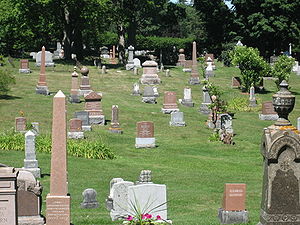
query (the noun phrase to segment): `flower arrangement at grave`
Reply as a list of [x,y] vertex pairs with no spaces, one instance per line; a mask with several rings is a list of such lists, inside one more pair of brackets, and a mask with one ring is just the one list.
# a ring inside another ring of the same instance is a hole
[[166,224],[170,224],[170,223],[164,220],[158,215],[155,217],[154,218],[151,214],[145,213],[146,214],[142,214],[135,216],[133,216],[129,215],[123,223],[123,224],[134,225],[150,225],[161,224],[159,225]]

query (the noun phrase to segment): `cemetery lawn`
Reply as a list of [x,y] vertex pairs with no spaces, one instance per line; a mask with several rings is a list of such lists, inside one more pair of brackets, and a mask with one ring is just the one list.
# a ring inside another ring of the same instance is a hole
[[[269,80],[265,81],[266,93],[256,95],[260,106],[256,110],[249,112],[236,112],[233,122],[233,127],[236,134],[234,138],[235,145],[225,145],[219,142],[209,142],[208,138],[213,132],[204,125],[207,116],[198,112],[202,97],[202,85],[192,86],[192,94],[195,107],[191,108],[179,105],[180,111],[184,112],[186,127],[169,127],[170,116],[161,112],[164,91],[176,91],[178,98],[183,98],[183,88],[187,87],[190,74],[181,72],[181,68],[170,68],[172,77],[165,77],[163,73],[159,73],[162,83],[158,87],[160,95],[155,105],[142,103],[140,96],[131,96],[133,82],[138,82],[139,76],[134,76],[132,71],[127,71],[122,68],[112,69],[108,68],[108,73],[103,75],[97,68],[87,65],[90,70],[90,82],[93,90],[103,93],[102,107],[107,120],[111,120],[111,105],[119,105],[120,110],[119,119],[125,134],[113,134],[108,132],[109,123],[105,126],[93,127],[93,131],[85,133],[89,140],[99,140],[108,145],[117,156],[115,160],[102,160],[68,157],[68,170],[69,192],[71,196],[71,215],[72,223],[76,225],[109,224],[122,224],[110,220],[109,212],[105,209],[105,199],[109,192],[109,183],[112,178],[119,177],[129,181],[136,181],[142,168],[152,170],[153,182],[167,185],[168,205],[168,215],[175,225],[202,225],[219,224],[217,217],[217,212],[222,203],[224,183],[247,183],[247,199],[246,203],[249,214],[250,224],[256,225],[259,220],[259,214],[262,184],[262,157],[260,153],[260,143],[263,128],[272,124],[272,121],[260,121],[258,115],[262,101],[271,100],[272,94],[276,92],[276,87],[273,81]],[[14,118],[19,116],[19,111],[23,111],[28,122],[39,122],[41,133],[51,134],[52,110],[52,102],[53,96],[44,96],[35,94],[35,87],[38,80],[39,71],[31,60],[30,67],[33,72],[29,74],[18,74],[18,68],[9,68],[14,71],[16,78],[16,83],[6,97],[0,99],[0,120],[1,132],[14,129]],[[62,90],[67,96],[70,92],[73,64],[57,64],[56,68],[46,68],[47,81],[50,92]],[[217,63],[216,76],[210,79],[214,84],[220,86],[224,93],[224,99],[229,101],[235,98],[248,98],[248,95],[242,94],[240,90],[231,88],[231,76],[239,76],[239,71],[236,67],[227,68]],[[158,147],[154,149],[135,149],[135,126],[137,121],[153,121],[155,128],[155,136]],[[38,153],[37,157],[43,176],[40,181],[43,186],[43,199],[42,214],[45,215],[45,195],[49,193],[50,169],[50,154]],[[0,162],[14,167],[23,167],[24,152],[0,150]],[[101,205],[98,209],[81,209],[82,193],[85,188],[94,188],[98,193],[97,199]],[[291,90],[296,96],[296,103],[294,111],[290,114],[290,119],[295,126],[296,119],[299,114],[299,100],[300,78],[293,73],[290,79]],[[68,120],[72,118],[75,111],[84,110],[84,101],[80,104],[73,104],[67,103],[67,116]]]

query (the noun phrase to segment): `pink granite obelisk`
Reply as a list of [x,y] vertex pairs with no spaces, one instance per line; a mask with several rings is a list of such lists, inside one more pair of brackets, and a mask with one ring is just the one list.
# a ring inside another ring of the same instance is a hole
[[51,167],[50,188],[50,192],[46,198],[46,225],[70,225],[70,196],[68,196],[67,177],[67,168],[66,127],[66,97],[62,91],[58,91],[53,100],[53,111],[52,134]]
[[200,80],[199,75],[197,64],[197,56],[196,43],[194,40],[193,44],[192,59],[192,68],[191,75],[189,83],[193,85],[200,84]]
[[49,93],[49,92],[46,81],[46,75],[45,70],[46,72],[45,65],[45,48],[43,45],[41,55],[41,61],[40,70],[39,79],[38,83],[36,87],[36,92],[37,94],[41,94],[48,95]]

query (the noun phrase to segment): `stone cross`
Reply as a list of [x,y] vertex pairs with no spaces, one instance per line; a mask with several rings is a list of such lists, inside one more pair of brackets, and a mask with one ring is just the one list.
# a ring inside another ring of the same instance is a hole
[[94,189],[90,188],[86,189],[85,189],[82,194],[83,198],[83,202],[80,204],[81,208],[89,209],[93,208],[97,208],[99,207],[99,203],[96,199],[97,193]]
[[200,80],[199,75],[197,63],[197,56],[196,43],[194,40],[193,44],[192,59],[192,68],[191,75],[189,83],[193,85],[198,84],[200,84]]
[[25,154],[24,165],[23,169],[32,173],[35,178],[40,178],[41,176],[40,169],[38,166],[38,162],[36,159],[35,137],[35,135],[32,131],[28,131],[25,135]]
[[53,110],[52,133],[52,139],[51,162],[50,191],[46,198],[46,215],[47,225],[70,225],[70,196],[68,196],[67,167],[66,124],[66,97],[62,91],[58,91],[53,100]]

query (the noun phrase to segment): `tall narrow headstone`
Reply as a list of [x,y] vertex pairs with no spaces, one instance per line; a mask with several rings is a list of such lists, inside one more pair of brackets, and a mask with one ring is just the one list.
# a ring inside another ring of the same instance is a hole
[[66,134],[66,97],[62,91],[58,91],[58,93],[54,96],[53,101],[53,110],[52,133],[51,165],[50,188],[50,192],[46,198],[46,215],[47,225],[70,225],[70,197],[68,194],[67,169],[67,157]]
[[184,49],[179,49],[178,63],[177,61],[176,66],[184,66],[186,61],[184,51]]
[[28,59],[21,59],[20,62],[20,66],[19,73],[31,73],[30,69],[29,68],[29,63]]
[[85,66],[84,66],[80,69],[81,75],[82,73],[81,82],[79,94],[83,96],[86,94],[87,94],[92,91],[91,88],[90,81],[89,83],[89,78],[88,73],[89,75],[89,69]]
[[122,134],[123,132],[120,126],[119,119],[119,110],[118,105],[113,105],[112,108],[112,115],[111,124],[109,130],[112,133],[118,133]]
[[78,73],[76,71],[77,67],[75,65],[73,73],[71,75],[72,79],[72,83],[70,97],[70,102],[73,103],[80,103],[79,94],[79,90],[78,77]]
[[255,87],[252,85],[250,88],[249,104],[250,107],[255,107],[257,106],[255,94]]
[[35,137],[35,135],[32,131],[28,131],[25,135],[25,153],[24,166],[25,167],[21,168],[32,173],[35,178],[40,178],[41,176],[40,169],[38,166],[38,162],[36,159]]
[[134,60],[133,62],[134,56],[134,47],[130,45],[128,48],[128,58],[126,66],[126,70],[132,70],[134,67]]
[[106,74],[106,67],[107,66],[103,65],[101,70],[101,74]]
[[197,63],[197,56],[196,43],[194,40],[193,44],[192,61],[192,68],[191,75],[189,83],[192,85],[195,85],[200,84],[200,80],[199,75]]
[[154,130],[154,123],[149,121],[140,121],[142,122],[137,122],[136,129],[137,127],[137,135],[135,145],[136,148],[152,148],[156,147],[155,143]]
[[117,64],[115,56],[116,55],[115,50],[116,52],[115,45],[112,46],[110,61],[109,59],[110,64]]
[[208,90],[206,86],[205,85],[202,89],[203,93],[203,101],[201,105],[200,104],[200,109],[199,111],[204,114],[210,114],[211,112],[211,108],[210,110],[209,106],[211,103],[211,98],[209,94]]
[[179,109],[177,103],[176,92],[166,91],[164,94],[164,101],[162,109],[161,109],[163,113],[168,114],[179,111]]
[[194,104],[192,100],[192,95],[191,88],[187,87],[188,88],[184,88],[184,97],[181,101],[180,103],[183,105],[187,106],[188,107],[194,107]]
[[39,79],[38,83],[36,87],[36,93],[39,94],[48,95],[49,93],[48,87],[46,81],[46,75],[45,70],[46,72],[45,65],[45,48],[43,45],[41,55],[41,61],[40,70]]

